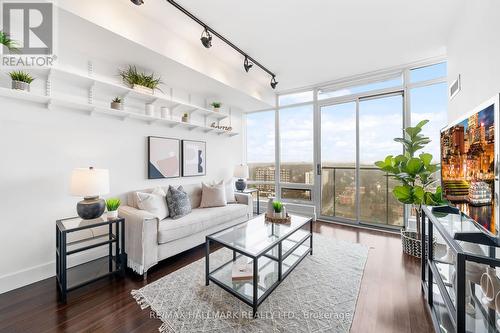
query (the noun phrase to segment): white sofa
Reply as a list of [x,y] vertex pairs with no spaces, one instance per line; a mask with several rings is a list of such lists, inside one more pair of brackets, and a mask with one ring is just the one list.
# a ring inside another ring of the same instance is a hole
[[[121,198],[126,205],[119,206],[119,216],[125,218],[125,251],[127,255],[127,263],[129,267],[139,274],[146,276],[147,270],[162,260],[204,243],[206,236],[226,228],[245,221],[251,218],[253,214],[253,203],[251,194],[235,193],[237,203],[231,203],[224,207],[200,208],[201,194],[202,189],[201,184],[182,185],[184,189],[191,199],[192,209],[191,213],[178,219],[167,218],[160,221],[147,211],[139,210],[137,206],[135,191],[128,193]],[[150,192],[154,189],[147,189],[140,192]],[[168,191],[168,186],[163,189]]]

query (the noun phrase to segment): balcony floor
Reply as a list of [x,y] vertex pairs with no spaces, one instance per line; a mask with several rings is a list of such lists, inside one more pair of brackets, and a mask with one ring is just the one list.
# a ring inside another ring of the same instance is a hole
[[[203,257],[205,249],[201,246],[164,261],[150,270],[147,283],[140,277],[128,271],[126,278],[112,281],[102,280],[69,294],[67,305],[58,305],[56,298],[56,278],[50,278],[16,290],[0,295],[0,332],[74,332],[78,331],[121,332],[156,332],[161,324],[160,320],[149,318],[149,311],[142,311],[130,295],[130,290],[139,288]],[[370,247],[369,254],[363,278],[351,332],[414,332],[433,332],[432,323],[420,290],[420,270],[419,261],[402,254],[399,235],[328,223],[316,223],[316,232],[330,237],[363,244]]]

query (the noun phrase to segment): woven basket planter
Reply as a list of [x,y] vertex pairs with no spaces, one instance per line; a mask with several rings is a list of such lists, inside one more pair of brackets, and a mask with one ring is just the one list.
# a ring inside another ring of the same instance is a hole
[[[402,247],[404,253],[421,259],[422,247],[421,240],[417,238],[417,232],[401,230]],[[433,243],[433,249],[436,245],[436,241],[434,238]],[[427,251],[425,254],[425,259],[427,259]],[[429,238],[426,236],[426,240]]]

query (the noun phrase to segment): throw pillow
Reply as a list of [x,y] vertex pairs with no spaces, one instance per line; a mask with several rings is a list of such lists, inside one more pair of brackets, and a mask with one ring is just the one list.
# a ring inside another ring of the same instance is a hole
[[205,183],[202,183],[202,197],[200,205],[200,208],[218,207],[222,206],[226,206],[227,202],[226,199],[225,186],[222,181],[221,183],[213,185],[209,185]]
[[225,186],[225,190],[226,198],[227,203],[236,203],[237,201],[235,197],[235,190],[234,183],[232,179],[227,180],[229,181],[224,182]]
[[167,193],[166,198],[171,218],[176,219],[181,217],[190,213],[192,209],[190,199],[187,193],[184,191],[182,186],[180,186],[176,189],[170,185]]
[[136,192],[137,204],[139,209],[147,211],[152,214],[160,220],[162,220],[169,216],[169,212],[167,204],[165,199],[166,195],[164,191],[161,187],[157,187],[150,193],[140,192]]

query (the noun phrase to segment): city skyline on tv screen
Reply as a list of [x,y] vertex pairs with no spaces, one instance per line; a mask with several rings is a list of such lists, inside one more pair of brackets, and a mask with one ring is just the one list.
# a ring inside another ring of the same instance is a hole
[[494,173],[495,157],[495,109],[493,104],[473,114],[460,122],[445,129],[441,133],[441,172],[442,184],[445,198],[457,206],[463,211],[493,233],[496,233],[494,218],[494,185],[495,177]]

